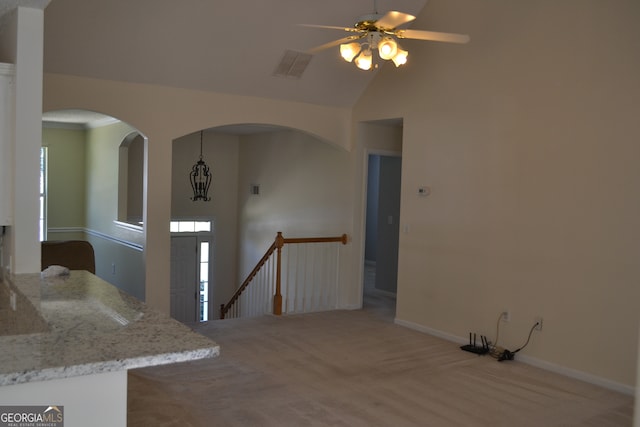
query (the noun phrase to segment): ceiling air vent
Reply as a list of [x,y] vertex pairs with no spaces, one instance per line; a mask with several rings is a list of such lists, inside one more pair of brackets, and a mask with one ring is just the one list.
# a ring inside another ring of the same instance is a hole
[[307,53],[294,51],[290,50],[286,50],[274,73],[275,76],[282,77],[300,79],[312,57],[312,55]]

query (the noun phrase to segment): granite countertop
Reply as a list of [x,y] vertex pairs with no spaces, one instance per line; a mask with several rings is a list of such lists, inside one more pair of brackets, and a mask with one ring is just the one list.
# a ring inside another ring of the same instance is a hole
[[9,281],[0,282],[0,386],[138,368],[219,356],[219,346],[208,338],[196,333],[183,324],[157,311],[87,271],[71,271],[70,275],[44,279],[39,273],[14,275]]

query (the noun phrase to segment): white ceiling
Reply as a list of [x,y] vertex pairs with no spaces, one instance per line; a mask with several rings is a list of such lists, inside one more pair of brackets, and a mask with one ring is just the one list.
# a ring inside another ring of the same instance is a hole
[[[277,77],[272,75],[286,50],[303,51],[345,36],[343,31],[304,27],[296,24],[316,24],[342,26],[352,26],[359,16],[373,12],[374,0],[205,0],[52,0],[45,10],[45,41],[44,72],[67,74],[122,81],[154,84],[191,89],[288,100],[324,105],[349,107],[355,103],[376,73],[362,71],[340,59],[337,47],[316,54],[300,79]],[[378,12],[396,10],[417,15],[426,4],[426,0],[378,0]]]

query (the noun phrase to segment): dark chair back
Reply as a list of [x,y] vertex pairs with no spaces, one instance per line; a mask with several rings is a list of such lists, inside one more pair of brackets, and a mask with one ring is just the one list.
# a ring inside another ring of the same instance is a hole
[[69,240],[67,241],[45,241],[41,242],[41,269],[43,270],[52,265],[60,265],[68,268],[71,270],[87,270],[95,275],[95,256],[93,247],[89,242],[80,240]]

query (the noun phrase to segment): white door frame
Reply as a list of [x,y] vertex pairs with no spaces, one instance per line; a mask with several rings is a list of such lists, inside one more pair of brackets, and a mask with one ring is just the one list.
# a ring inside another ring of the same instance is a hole
[[361,161],[363,162],[362,173],[363,187],[361,215],[361,237],[360,241],[361,255],[361,261],[359,279],[359,304],[362,308],[364,286],[363,282],[364,278],[365,254],[366,236],[366,224],[367,208],[368,188],[369,166],[369,159],[370,155],[378,155],[383,156],[398,157],[402,158],[402,152],[400,151],[388,150],[364,147],[363,152],[363,157]]
[[[212,319],[212,300],[211,295],[213,294],[212,289],[214,285],[213,281],[212,262],[214,239],[214,234],[213,221],[210,219],[211,223],[211,231],[189,232],[170,232],[171,237],[196,237],[196,257],[197,261],[196,274],[196,282],[195,284],[196,290],[199,294],[199,286],[201,279],[200,270],[199,266],[201,257],[201,242],[209,242],[209,254],[208,271],[209,275],[208,306],[209,319]],[[200,305],[199,298],[196,307],[196,319],[199,319],[199,309]]]

